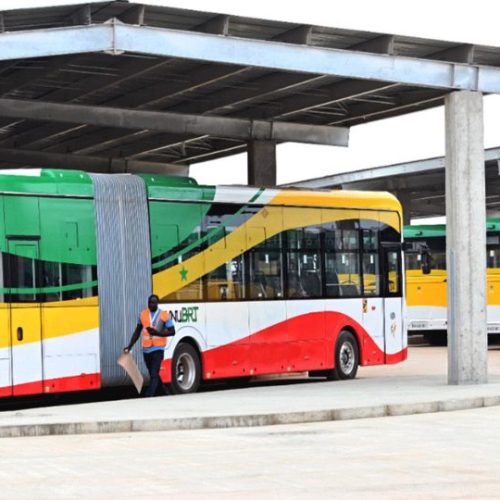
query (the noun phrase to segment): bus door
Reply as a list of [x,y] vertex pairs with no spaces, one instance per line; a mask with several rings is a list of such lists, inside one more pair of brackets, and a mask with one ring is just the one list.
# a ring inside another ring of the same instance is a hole
[[13,395],[21,395],[41,393],[43,384],[42,375],[41,309],[38,299],[37,278],[37,260],[39,256],[39,242],[37,237],[20,239],[7,237],[8,249],[8,281],[10,290],[10,327]]
[[399,244],[392,245],[382,244],[382,270],[384,279],[382,281],[384,300],[384,323],[386,363],[402,361],[403,350],[406,346],[403,327],[402,269],[401,254],[401,249]]
[[362,251],[361,259],[362,265],[362,308],[363,326],[373,342],[368,345],[368,349],[365,348],[365,356],[367,361],[371,364],[375,364],[384,363],[385,353],[384,302],[382,271],[383,254],[380,253],[378,222],[373,220],[364,220],[361,231]]

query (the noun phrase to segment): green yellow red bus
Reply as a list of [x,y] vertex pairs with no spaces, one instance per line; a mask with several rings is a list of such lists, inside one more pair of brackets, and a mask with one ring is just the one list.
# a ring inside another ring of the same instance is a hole
[[[404,226],[404,237],[406,242],[428,247],[431,258],[430,272],[426,274],[422,270],[422,254],[418,252],[406,252],[407,300],[408,312],[408,334],[423,333],[430,342],[442,345],[446,344],[447,318],[447,283],[446,260],[446,225],[420,225]],[[500,334],[500,218],[489,218],[486,225],[487,233],[486,263],[487,283],[487,306],[488,334]]]
[[[162,380],[171,385],[173,393],[193,392],[206,380],[234,378],[241,380],[260,375],[307,371],[312,375],[340,379],[353,378],[359,366],[401,362],[407,357],[407,339],[403,326],[404,278],[402,271],[402,220],[400,203],[389,193],[203,186],[191,179],[153,175],[100,175],[68,170],[28,169],[0,171],[0,396],[86,390],[127,383],[125,375],[115,361],[128,341],[149,293],[160,296],[161,308],[171,310],[176,322],[176,334],[168,343],[161,371]],[[133,353],[144,371],[140,352]]]

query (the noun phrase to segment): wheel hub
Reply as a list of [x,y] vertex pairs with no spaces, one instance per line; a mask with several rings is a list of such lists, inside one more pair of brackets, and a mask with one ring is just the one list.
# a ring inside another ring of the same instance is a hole
[[352,345],[348,342],[344,342],[341,347],[340,352],[340,357],[339,355],[340,361],[341,369],[344,374],[349,374],[354,367],[354,350]]
[[194,383],[195,379],[195,362],[191,356],[187,353],[183,353],[177,358],[176,369],[176,379],[179,386],[185,391],[189,390]]

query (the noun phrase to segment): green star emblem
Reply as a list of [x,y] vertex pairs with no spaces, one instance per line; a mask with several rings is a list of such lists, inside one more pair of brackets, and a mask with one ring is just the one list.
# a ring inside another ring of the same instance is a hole
[[180,271],[179,270],[181,277],[181,281],[187,281],[187,279],[188,269],[187,271],[184,267],[184,265]]

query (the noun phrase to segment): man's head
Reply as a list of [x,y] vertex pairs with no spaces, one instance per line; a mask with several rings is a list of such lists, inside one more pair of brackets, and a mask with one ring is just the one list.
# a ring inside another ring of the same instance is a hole
[[153,294],[149,296],[148,301],[148,306],[149,310],[153,312],[157,310],[158,308],[159,298],[157,295]]

